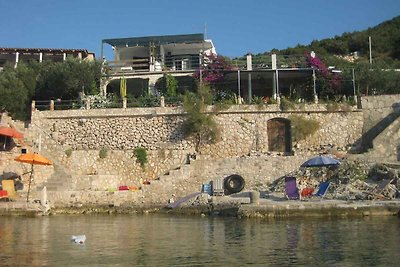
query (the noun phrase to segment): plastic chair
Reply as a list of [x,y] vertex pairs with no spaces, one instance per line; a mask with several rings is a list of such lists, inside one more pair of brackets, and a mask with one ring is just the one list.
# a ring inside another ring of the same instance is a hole
[[0,190],[0,200],[4,199],[5,201],[9,201],[9,199],[8,192],[5,190]]
[[288,176],[290,177],[285,177],[285,194],[288,199],[291,200],[299,199],[300,198],[299,191],[297,187],[296,178],[294,177],[292,177]]

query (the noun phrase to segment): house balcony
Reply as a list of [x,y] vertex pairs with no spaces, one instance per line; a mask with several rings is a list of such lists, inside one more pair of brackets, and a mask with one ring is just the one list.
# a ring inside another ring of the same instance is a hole
[[110,76],[131,75],[139,74],[166,73],[164,72],[173,73],[193,73],[200,68],[200,55],[167,55],[164,57],[150,57],[138,58],[114,61],[108,61],[106,65],[107,70],[106,74]]

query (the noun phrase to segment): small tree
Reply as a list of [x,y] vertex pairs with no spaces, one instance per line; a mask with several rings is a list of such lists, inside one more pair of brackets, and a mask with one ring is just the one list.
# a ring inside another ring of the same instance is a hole
[[214,143],[218,138],[219,134],[219,130],[217,125],[213,118],[213,115],[205,113],[206,108],[206,104],[209,100],[211,95],[209,87],[205,86],[201,86],[196,94],[188,92],[184,97],[184,102],[183,106],[186,113],[185,120],[183,123],[182,127],[184,135],[187,138],[191,137],[195,139],[195,150],[198,152],[201,146],[207,143]]
[[166,83],[167,95],[171,97],[175,97],[177,93],[177,87],[178,83],[177,79],[173,76],[169,74],[167,74],[166,77]]

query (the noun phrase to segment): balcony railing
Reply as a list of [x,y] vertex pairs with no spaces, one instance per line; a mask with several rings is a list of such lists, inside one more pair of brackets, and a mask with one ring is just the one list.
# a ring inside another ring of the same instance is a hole
[[108,71],[112,74],[124,73],[147,72],[178,71],[194,71],[198,69],[200,65],[200,59],[199,55],[191,55],[169,56],[168,55],[163,58],[139,58],[127,60],[111,61],[107,62]]

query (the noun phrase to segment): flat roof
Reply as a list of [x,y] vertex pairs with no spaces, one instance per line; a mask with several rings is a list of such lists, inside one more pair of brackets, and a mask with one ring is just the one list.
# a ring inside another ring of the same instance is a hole
[[103,39],[102,42],[108,44],[112,46],[146,46],[150,43],[160,44],[179,43],[198,43],[204,41],[204,34],[200,33],[195,34],[171,35],[155,36],[135,37],[123,38]]
[[78,53],[80,52],[86,54],[94,54],[90,52],[89,52],[85,49],[70,49],[50,48],[14,48],[0,47],[0,52],[21,52],[38,53],[42,52],[47,53],[52,53],[57,52],[62,53],[66,52],[67,53]]

